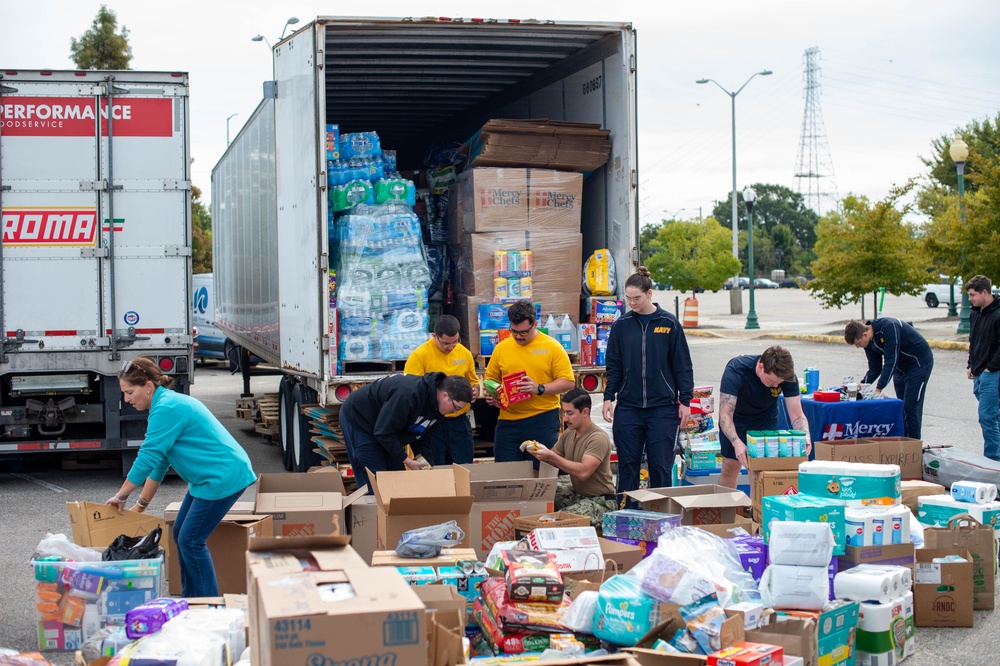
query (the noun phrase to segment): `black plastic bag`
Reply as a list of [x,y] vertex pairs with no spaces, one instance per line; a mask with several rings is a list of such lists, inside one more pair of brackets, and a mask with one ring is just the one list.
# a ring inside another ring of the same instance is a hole
[[162,535],[162,528],[156,527],[147,535],[140,537],[131,537],[123,534],[118,536],[102,554],[102,561],[114,561],[144,559],[154,559],[160,556],[161,550],[158,545]]

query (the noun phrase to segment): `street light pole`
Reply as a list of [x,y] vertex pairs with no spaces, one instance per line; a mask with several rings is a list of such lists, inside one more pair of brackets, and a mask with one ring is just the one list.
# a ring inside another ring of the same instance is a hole
[[753,221],[752,212],[755,199],[755,191],[748,186],[743,193],[744,200],[748,211],[748,261],[749,283],[749,310],[747,319],[745,329],[759,329],[760,327],[755,310],[755,285],[753,243]]
[[[733,93],[713,79],[703,78],[696,81],[697,84],[713,83],[731,98],[732,159],[732,249],[733,257],[738,259],[738,221],[736,151],[736,108],[735,103],[736,97],[749,83],[756,76],[766,76],[771,75],[773,71],[764,69],[751,75],[740,88]],[[731,314],[738,314],[741,309],[741,301],[738,306],[734,297],[731,301]],[[739,285],[739,278],[738,273],[734,278],[734,284]],[[739,297],[739,291],[735,291],[737,297]]]
[[[964,202],[964,167],[969,154],[968,146],[959,134],[951,145],[949,151],[951,157],[955,163],[957,171],[960,209],[961,225],[964,234],[966,230],[966,212]],[[957,334],[970,334],[970,304],[968,294],[963,285],[962,304]],[[963,241],[962,254],[963,263],[965,258],[965,250]]]
[[227,117],[226,121],[227,141],[227,149],[231,143],[230,140],[230,127],[229,123],[232,118],[238,115],[238,113],[234,113]]

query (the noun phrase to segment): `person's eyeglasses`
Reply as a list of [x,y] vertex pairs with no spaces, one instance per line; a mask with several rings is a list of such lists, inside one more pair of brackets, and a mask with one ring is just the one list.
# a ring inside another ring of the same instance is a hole
[[457,405],[455,401],[449,395],[448,400],[452,408],[451,411],[453,412],[457,412],[464,408],[464,405],[461,406]]
[[626,296],[625,300],[629,303],[636,303],[641,301],[645,296],[645,294],[633,297]]
[[534,323],[527,329],[522,331],[516,330],[510,327],[509,330],[512,336],[520,338],[524,338],[528,336],[535,325]]

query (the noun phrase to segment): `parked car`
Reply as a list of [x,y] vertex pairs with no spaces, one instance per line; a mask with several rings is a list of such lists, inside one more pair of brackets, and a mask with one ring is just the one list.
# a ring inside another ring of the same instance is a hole
[[[746,277],[739,277],[739,289],[745,289],[749,288],[749,279]],[[733,277],[726,280],[723,286],[724,290],[729,290],[733,289]]]
[[778,283],[766,278],[756,278],[755,281],[755,288],[760,289],[775,289],[779,288]]
[[778,284],[779,288],[800,288],[800,284],[797,280],[788,278],[781,280]]

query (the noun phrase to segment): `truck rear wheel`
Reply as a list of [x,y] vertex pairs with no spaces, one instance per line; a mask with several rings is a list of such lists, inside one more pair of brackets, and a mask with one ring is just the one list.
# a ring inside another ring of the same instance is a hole
[[279,384],[279,437],[281,450],[282,462],[286,470],[291,470],[293,458],[291,446],[292,439],[291,432],[292,425],[291,421],[294,415],[294,407],[292,399],[292,386],[287,377],[282,377]]
[[292,397],[293,407],[290,413],[292,437],[289,446],[293,456],[291,469],[295,472],[306,472],[312,466],[313,456],[313,445],[310,433],[310,421],[307,415],[302,413],[303,406],[314,404],[317,398],[315,391],[302,384],[297,384],[292,391]]

